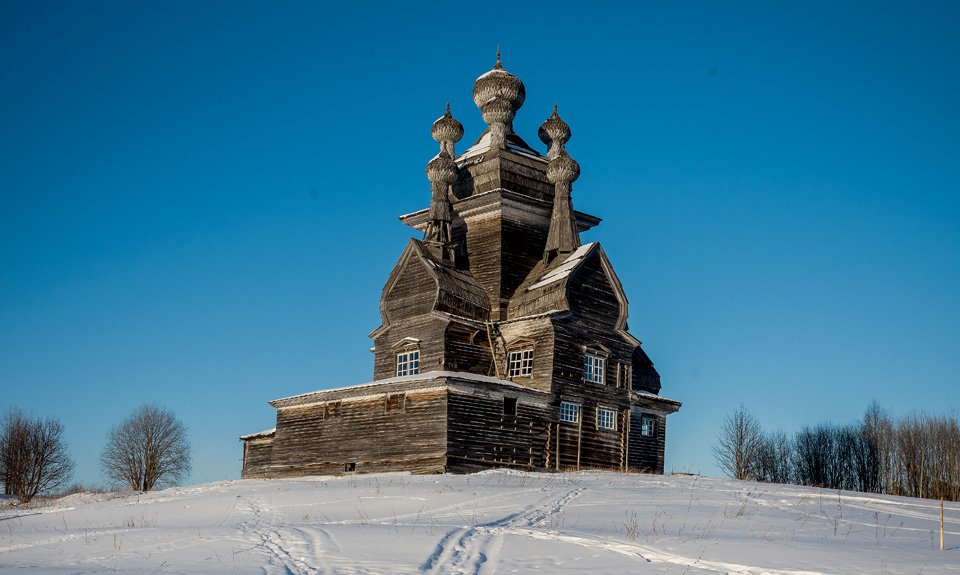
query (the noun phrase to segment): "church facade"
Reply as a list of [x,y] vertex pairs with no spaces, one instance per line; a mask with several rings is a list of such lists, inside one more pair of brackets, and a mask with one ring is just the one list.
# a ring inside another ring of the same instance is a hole
[[525,98],[524,83],[503,68],[498,54],[495,68],[476,79],[472,95],[488,127],[473,145],[457,155],[455,147],[463,135],[463,126],[447,111],[431,127],[440,152],[425,167],[431,191],[429,208],[402,216],[400,221],[424,234],[409,241],[385,284],[380,301],[382,325],[370,334],[374,344],[374,370],[372,383],[319,391],[270,401],[277,411],[276,428],[242,437],[244,449],[242,477],[274,477],[406,470],[419,473],[468,472],[496,466],[532,470],[604,469],[663,473],[667,415],[680,409],[680,402],[661,396],[660,376],[627,325],[628,299],[600,243],[581,244],[579,233],[599,224],[599,218],[573,210],[571,191],[581,169],[565,149],[572,132],[554,109],[537,134],[547,148],[543,155],[514,132],[512,123]]

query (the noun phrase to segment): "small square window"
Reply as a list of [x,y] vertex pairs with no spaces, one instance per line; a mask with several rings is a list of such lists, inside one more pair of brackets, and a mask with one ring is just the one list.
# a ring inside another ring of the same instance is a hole
[[597,429],[616,430],[616,411],[611,409],[601,408],[597,408]]
[[507,397],[503,397],[503,414],[507,416],[516,416],[517,412],[517,398]]
[[604,374],[605,358],[600,356],[588,353],[584,355],[584,381],[603,384],[604,382]]
[[420,373],[420,350],[411,350],[397,354],[397,368],[396,375],[398,376],[415,375]]
[[527,376],[532,375],[533,349],[526,349],[522,350],[512,351],[509,354],[508,373],[508,377]]
[[560,409],[560,421],[570,423],[578,423],[580,419],[580,405],[572,402],[561,402]]
[[656,437],[657,421],[654,417],[646,416],[641,417],[641,427],[640,432],[641,436],[646,437]]
[[332,402],[328,402],[325,407],[325,418],[331,418],[338,417],[341,415],[341,411],[342,405],[340,401],[334,401]]
[[405,393],[393,393],[395,394],[390,394],[386,397],[385,408],[386,412],[399,411],[403,411],[405,408]]

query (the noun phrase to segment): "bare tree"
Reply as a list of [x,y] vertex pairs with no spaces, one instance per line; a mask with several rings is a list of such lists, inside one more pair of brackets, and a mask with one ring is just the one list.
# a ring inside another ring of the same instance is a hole
[[54,418],[30,418],[17,409],[12,409],[5,415],[0,432],[0,479],[3,483],[5,494],[16,495],[21,502],[28,502],[39,493],[50,491],[63,485],[71,478],[75,465],[67,451],[63,436],[63,425]]
[[793,446],[783,430],[778,431],[764,435],[756,467],[754,478],[760,481],[776,483],[789,483],[793,476]]
[[135,410],[133,414],[109,432],[107,442],[101,455],[101,464],[107,476],[114,481],[128,485],[134,490],[149,491],[159,486],[175,484],[188,477],[191,467],[191,456],[186,427],[170,410],[155,405],[144,405]]
[[715,443],[712,447],[716,463],[725,473],[734,478],[743,480],[756,478],[759,460],[763,445],[763,433],[759,423],[753,415],[741,404],[733,413],[726,416],[723,421]]

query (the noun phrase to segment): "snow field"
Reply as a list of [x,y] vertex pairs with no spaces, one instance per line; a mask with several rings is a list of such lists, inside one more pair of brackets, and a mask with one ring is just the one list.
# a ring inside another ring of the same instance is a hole
[[359,574],[619,573],[785,575],[878,573],[883,574],[960,574],[960,505],[947,503],[947,552],[939,551],[939,502],[924,500],[686,476],[667,477],[596,472],[557,474],[524,473],[498,470],[468,476],[387,474],[276,480],[228,481],[142,494],[73,495],[43,507],[0,507],[0,573],[256,573],[292,575],[330,573]]

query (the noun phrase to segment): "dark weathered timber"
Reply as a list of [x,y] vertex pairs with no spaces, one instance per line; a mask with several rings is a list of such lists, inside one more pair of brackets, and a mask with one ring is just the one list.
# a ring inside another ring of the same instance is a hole
[[[370,334],[374,347],[373,383],[310,393],[270,402],[277,410],[276,431],[244,436],[244,478],[405,470],[419,473],[464,472],[493,467],[558,470],[593,468],[663,473],[667,415],[680,409],[680,403],[660,396],[660,375],[636,338],[627,331],[627,296],[602,247],[597,242],[581,246],[578,233],[599,224],[599,218],[572,209],[580,190],[571,186],[581,170],[565,149],[571,133],[556,112],[541,129],[550,161],[494,116],[487,130],[454,160],[450,156],[463,130],[448,112],[432,132],[443,151],[428,163],[430,207],[401,217],[402,222],[425,233],[424,239],[410,239],[384,286],[380,301],[382,324]],[[500,68],[496,84],[484,83],[475,95],[503,89],[502,101],[519,106],[517,79]],[[585,381],[584,355],[603,358],[605,369],[601,382]],[[579,422],[560,421],[561,402],[573,402],[581,408]],[[416,370],[398,374],[398,357],[420,359]],[[599,425],[599,409],[612,413],[613,429]],[[527,358],[527,364],[511,373],[510,355]],[[643,419],[657,422],[653,434],[643,434]]]

